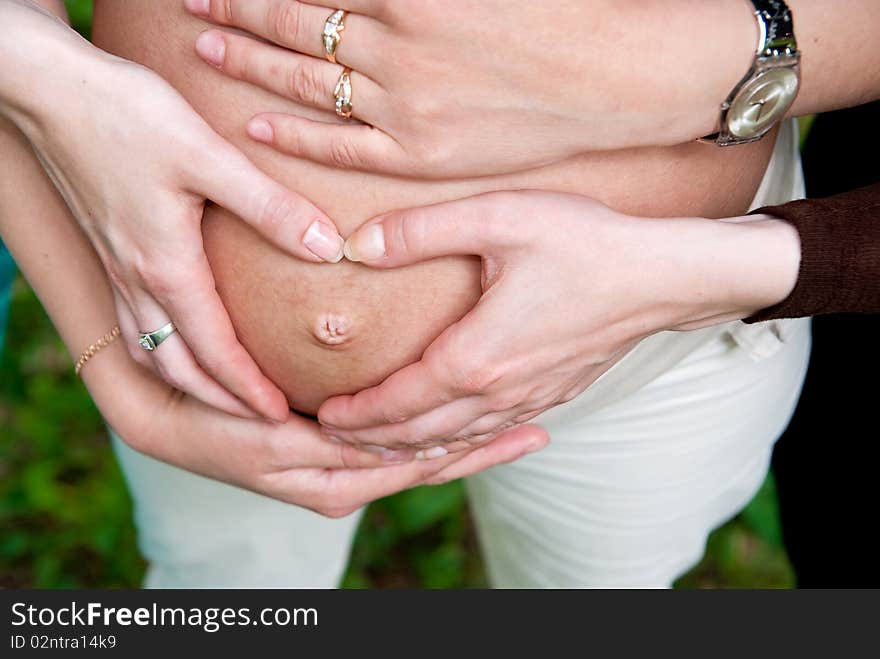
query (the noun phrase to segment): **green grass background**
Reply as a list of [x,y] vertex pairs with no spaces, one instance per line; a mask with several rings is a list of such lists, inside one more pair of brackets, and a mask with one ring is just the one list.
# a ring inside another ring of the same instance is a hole
[[[139,586],[145,567],[137,549],[129,499],[101,419],[80,381],[73,374],[69,357],[29,287],[20,277],[15,286],[6,349],[0,365],[0,587],[106,588]],[[437,487],[419,488],[384,499],[370,506],[359,530],[344,583],[346,587],[410,587],[449,588],[486,586],[486,580],[467,509],[463,484],[456,482]],[[793,575],[782,546],[774,486],[770,477],[752,503],[740,515],[711,535],[703,562],[680,580],[677,587],[792,587]],[[67,2],[75,28],[88,35],[91,13],[89,0]]]

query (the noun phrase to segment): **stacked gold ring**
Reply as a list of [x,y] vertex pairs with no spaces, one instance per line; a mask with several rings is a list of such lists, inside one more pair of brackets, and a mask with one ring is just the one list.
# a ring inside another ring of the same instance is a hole
[[348,12],[338,9],[331,14],[326,21],[321,36],[326,58],[332,63],[336,64],[336,52],[342,37],[341,33],[345,30],[345,18]]
[[[337,9],[329,16],[325,22],[321,37],[326,59],[332,63],[337,63],[336,54],[345,26],[346,11]],[[335,111],[338,116],[347,119],[351,117],[353,108],[352,101],[351,69],[345,66],[334,89]]]
[[336,115],[347,119],[352,116],[352,89],[350,76],[351,72],[351,68],[345,67],[342,72],[334,90],[335,106]]

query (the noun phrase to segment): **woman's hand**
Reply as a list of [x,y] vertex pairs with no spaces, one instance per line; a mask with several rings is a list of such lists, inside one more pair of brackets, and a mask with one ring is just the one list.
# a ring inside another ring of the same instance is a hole
[[332,441],[320,432],[317,424],[293,414],[282,425],[231,416],[175,391],[132,361],[115,345],[94,358],[83,371],[84,380],[109,424],[135,449],[175,466],[333,517],[346,516],[371,501],[420,484],[436,484],[463,477],[543,448],[549,440],[545,431],[534,426],[517,429],[484,446],[434,460],[412,461],[412,451],[378,452],[360,449],[345,443]]
[[[339,126],[282,114],[262,114],[250,121],[249,135],[284,152],[334,166],[424,178],[486,175],[520,170],[560,160],[588,150],[676,144],[713,132],[721,102],[749,67],[755,42],[755,24],[745,5],[679,0],[661,3],[621,0],[546,1],[504,0],[420,2],[405,0],[340,0],[335,6],[291,0],[184,0],[190,12],[221,25],[239,28],[276,45],[215,29],[202,34],[195,45],[200,56],[224,72],[304,104],[333,110],[333,91],[344,65],[352,69],[353,116],[366,124]],[[349,11],[336,55],[338,65],[326,61],[321,36],[325,21],[337,7]]]
[[[412,461],[412,449],[396,454],[335,443],[320,434],[317,424],[290,414],[281,425],[229,415],[170,387],[153,373],[132,360],[119,340],[104,347],[79,372],[102,414],[124,440],[141,452],[179,467],[333,516],[345,514],[370,500],[422,482],[440,482],[516,458],[547,443],[546,433],[535,427],[510,434],[482,450],[432,461]],[[55,325],[74,359],[116,322],[112,293],[104,270],[85,236],[41,167],[23,134],[0,118],[0,234]]]
[[333,397],[321,406],[318,416],[327,433],[338,440],[391,447],[443,445],[449,451],[482,441],[577,396],[644,337],[662,330],[688,330],[741,318],[784,299],[796,282],[800,253],[797,232],[784,222],[757,215],[728,222],[693,218],[650,219],[625,216],[585,197],[550,192],[499,192],[424,208],[390,213],[370,221],[346,241],[347,258],[378,268],[396,267],[447,255],[476,254],[482,257],[482,298],[462,320],[447,329],[425,351],[420,361],[396,372],[379,385],[351,396]]
[[[282,421],[289,415],[286,397],[263,374],[238,340],[217,292],[202,243],[201,218],[208,199],[233,211],[283,250],[310,262],[339,261],[343,242],[332,222],[316,206],[262,174],[244,155],[213,131],[169,84],[145,68],[108,55],[92,47],[63,24],[25,2],[3,3],[1,10],[16,26],[0,51],[20,65],[3,69],[0,111],[20,127],[97,252],[113,282],[120,322],[126,342],[138,360],[157,369],[169,383],[209,404],[234,414],[253,415],[251,409],[266,417]],[[172,320],[179,330],[151,354],[137,346],[138,331],[152,331]]]

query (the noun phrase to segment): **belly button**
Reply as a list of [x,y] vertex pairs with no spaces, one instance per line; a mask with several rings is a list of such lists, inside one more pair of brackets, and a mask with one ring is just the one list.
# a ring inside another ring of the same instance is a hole
[[314,335],[318,342],[322,344],[331,346],[343,344],[350,338],[349,335],[350,328],[348,319],[343,315],[331,313],[319,315],[313,330]]

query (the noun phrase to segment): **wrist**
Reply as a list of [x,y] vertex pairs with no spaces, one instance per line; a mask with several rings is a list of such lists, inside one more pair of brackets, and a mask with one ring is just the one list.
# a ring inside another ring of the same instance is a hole
[[741,318],[747,317],[761,310],[780,303],[790,295],[798,281],[801,257],[800,237],[795,227],[783,220],[767,215],[753,215],[726,222],[748,231],[747,242],[743,266],[751,274],[741,278],[738,292],[740,305],[745,310]]
[[166,384],[132,359],[124,344],[124,338],[120,337],[88,362],[80,374],[86,388],[108,425],[131,447],[152,457],[161,458],[151,445],[151,438],[162,434],[162,428],[169,420],[168,411],[177,399]]
[[797,281],[800,263],[800,240],[796,229],[786,222],[766,215],[750,215],[720,220],[707,220],[711,225],[714,246],[707,252],[711,262],[705,265],[714,273],[715,293],[713,303],[716,311],[726,320],[739,320],[782,301],[791,293]]
[[732,0],[728,2],[707,2],[703,0],[676,0],[660,3],[646,3],[635,0],[627,4],[629,11],[625,19],[630,24],[646,26],[647,31],[643,38],[654,47],[634,49],[644,59],[640,67],[652,77],[654,93],[645,93],[645,87],[635,90],[640,100],[656,117],[645,125],[651,132],[641,137],[642,145],[669,145],[692,141],[714,132],[718,126],[721,105],[732,90],[748,71],[754,59],[758,37],[756,22],[747,0]]
[[777,304],[788,296],[796,284],[800,260],[800,242],[796,230],[786,222],[768,216],[752,215],[722,220],[698,218],[682,218],[654,221],[661,234],[654,239],[663,246],[659,257],[673,278],[665,286],[670,292],[672,303],[668,308],[666,329],[690,330],[746,318],[760,310]]
[[89,80],[88,72],[96,67],[104,54],[54,15],[30,4],[14,2],[0,2],[0,23],[15,26],[0,33],[0,116],[9,120],[25,133],[29,127],[44,122],[53,111],[69,112],[71,105],[82,92],[81,85]]

